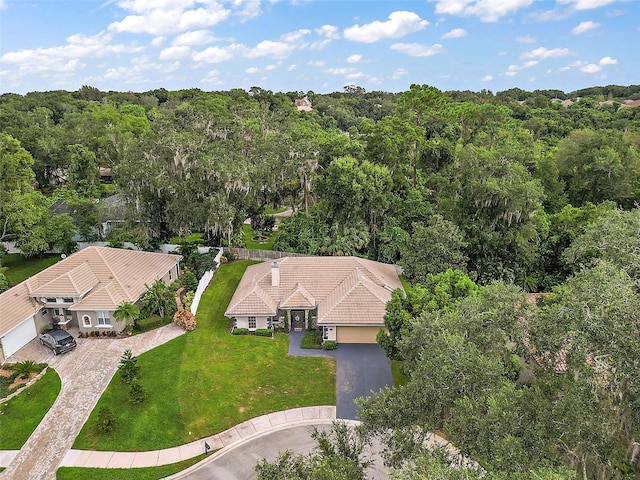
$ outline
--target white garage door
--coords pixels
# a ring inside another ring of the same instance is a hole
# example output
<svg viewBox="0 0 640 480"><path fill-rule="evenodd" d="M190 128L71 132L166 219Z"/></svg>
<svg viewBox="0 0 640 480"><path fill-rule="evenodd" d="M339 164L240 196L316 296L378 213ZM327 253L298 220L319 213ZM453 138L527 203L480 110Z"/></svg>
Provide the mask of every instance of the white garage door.
<svg viewBox="0 0 640 480"><path fill-rule="evenodd" d="M347 326L339 326L337 329L337 343L376 343L376 336L381 327L377 327L363 326L359 327Z"/></svg>
<svg viewBox="0 0 640 480"><path fill-rule="evenodd" d="M34 318L32 317L24 321L4 336L1 340L5 359L14 353L25 345L31 340L37 336L37 333L35 325Z"/></svg>

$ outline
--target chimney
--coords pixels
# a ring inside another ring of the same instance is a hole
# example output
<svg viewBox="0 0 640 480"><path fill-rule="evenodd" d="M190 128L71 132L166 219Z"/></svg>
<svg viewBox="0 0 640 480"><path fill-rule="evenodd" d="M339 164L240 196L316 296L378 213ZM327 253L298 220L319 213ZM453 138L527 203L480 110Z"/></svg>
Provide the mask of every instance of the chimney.
<svg viewBox="0 0 640 480"><path fill-rule="evenodd" d="M280 277L279 266L277 262L274 260L271 264L271 285L274 287L279 287L280 283Z"/></svg>

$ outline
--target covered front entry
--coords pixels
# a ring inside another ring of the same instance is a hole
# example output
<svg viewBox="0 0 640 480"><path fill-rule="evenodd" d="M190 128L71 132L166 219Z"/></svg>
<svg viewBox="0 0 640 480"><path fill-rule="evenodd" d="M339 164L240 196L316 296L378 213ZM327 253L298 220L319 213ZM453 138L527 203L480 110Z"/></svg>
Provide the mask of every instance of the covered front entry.
<svg viewBox="0 0 640 480"><path fill-rule="evenodd" d="M291 310L291 326L292 330L297 331L301 331L305 329L305 310Z"/></svg>
<svg viewBox="0 0 640 480"><path fill-rule="evenodd" d="M377 332L381 330L381 327L365 326L337 326L336 338L337 344L350 343L365 343L367 344L376 343Z"/></svg>

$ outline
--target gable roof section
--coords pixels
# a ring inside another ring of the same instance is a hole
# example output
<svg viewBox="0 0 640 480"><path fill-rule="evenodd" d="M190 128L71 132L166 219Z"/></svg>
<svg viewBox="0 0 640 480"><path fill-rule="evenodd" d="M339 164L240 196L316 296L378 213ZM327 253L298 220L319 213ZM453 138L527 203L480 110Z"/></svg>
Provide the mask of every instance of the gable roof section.
<svg viewBox="0 0 640 480"><path fill-rule="evenodd" d="M271 261L265 262L248 267L225 313L226 316L273 315L278 308L313 308L318 305L318 324L333 322L345 324L382 324L387 302L390 298L393 290L402 286L394 266L355 257L285 257L278 260L279 278L279 285L273 287L271 279ZM269 312L257 310L258 305L242 301L254 292L260 292L261 298L266 294L271 300Z"/></svg>
<svg viewBox="0 0 640 480"><path fill-rule="evenodd" d="M301 284L297 283L292 292L281 302L280 306L283 308L314 308L317 304L315 299Z"/></svg>
<svg viewBox="0 0 640 480"><path fill-rule="evenodd" d="M177 255L101 247L89 247L71 255L23 282L0 294L0 336L5 333L39 310L42 306L35 299L40 296L75 297L86 292L85 288L90 287L88 292L81 301L68 308L72 310L89 309L115 310L124 301L135 302L155 280L162 277L183 258Z"/></svg>
<svg viewBox="0 0 640 480"><path fill-rule="evenodd" d="M84 262L74 267L60 276L37 288L33 289L29 294L33 297L37 297L41 296L48 297L77 297L85 294L95 286L99 281L88 263Z"/></svg>

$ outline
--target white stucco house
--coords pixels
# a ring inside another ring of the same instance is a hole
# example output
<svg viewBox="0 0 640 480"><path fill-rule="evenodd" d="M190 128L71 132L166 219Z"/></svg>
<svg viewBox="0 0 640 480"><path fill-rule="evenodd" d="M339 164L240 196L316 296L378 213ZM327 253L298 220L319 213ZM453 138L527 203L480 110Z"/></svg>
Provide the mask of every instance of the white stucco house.
<svg viewBox="0 0 640 480"><path fill-rule="evenodd" d="M89 247L75 253L19 284L0 294L0 363L36 337L45 326L56 324L63 328L76 327L82 332L96 331L122 331L125 327L124 323L115 321L112 313L124 302L136 303L151 284L159 278L168 284L178 278L181 256L166 254L101 247Z"/></svg>
<svg viewBox="0 0 640 480"><path fill-rule="evenodd" d="M227 308L225 315L233 320L235 328L247 328L251 331L285 324L286 319L290 330L304 330L310 325L322 329L323 339L344 343L375 343L377 333L384 328L384 317L386 310L386 303L390 300L392 291L402 287L395 266L355 257L285 257L272 262L268 261L248 267Z"/></svg>

